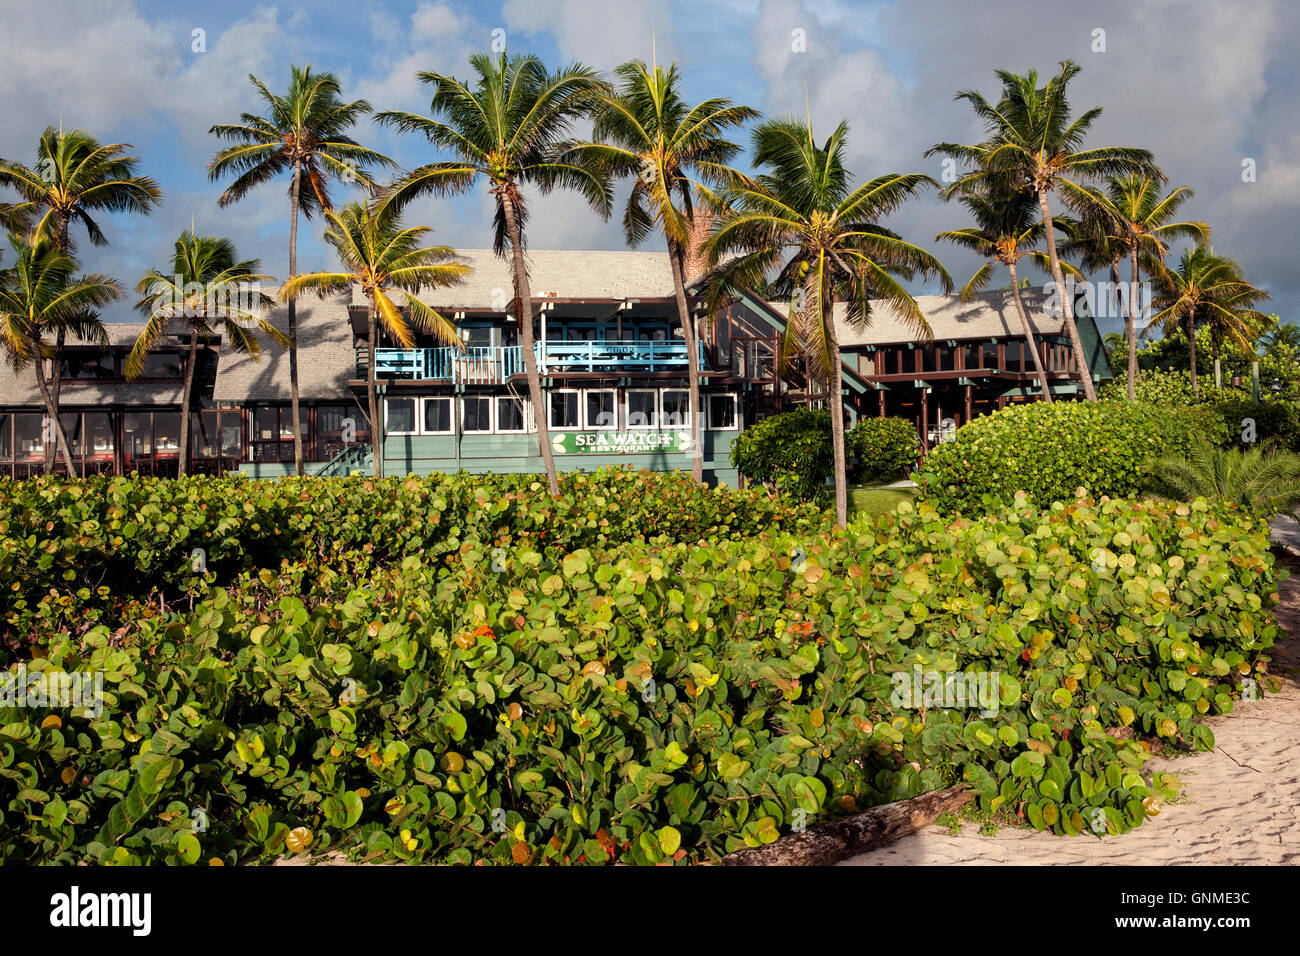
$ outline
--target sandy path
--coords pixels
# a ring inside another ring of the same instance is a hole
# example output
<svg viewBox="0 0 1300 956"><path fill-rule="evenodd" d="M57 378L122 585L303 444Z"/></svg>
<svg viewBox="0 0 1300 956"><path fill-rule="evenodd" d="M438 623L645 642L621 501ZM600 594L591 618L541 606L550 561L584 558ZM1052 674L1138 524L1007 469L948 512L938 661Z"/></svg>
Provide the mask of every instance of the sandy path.
<svg viewBox="0 0 1300 956"><path fill-rule="evenodd" d="M1253 702L1239 702L1232 714L1210 720L1216 739L1216 750L1172 760L1156 758L1146 765L1146 772L1169 771L1185 781L1181 803L1164 807L1159 816L1127 834L1099 839L1091 836L1061 837L1049 832L1004 828L992 836L980 836L977 824L966 823L956 836L938 825L888 846L845 861L842 865L941 865L1056 864L1127 865L1210 864L1300 864L1300 570L1292 563L1292 577L1281 583L1278 618L1290 635L1273 649L1272 673L1283 675L1282 692Z"/></svg>

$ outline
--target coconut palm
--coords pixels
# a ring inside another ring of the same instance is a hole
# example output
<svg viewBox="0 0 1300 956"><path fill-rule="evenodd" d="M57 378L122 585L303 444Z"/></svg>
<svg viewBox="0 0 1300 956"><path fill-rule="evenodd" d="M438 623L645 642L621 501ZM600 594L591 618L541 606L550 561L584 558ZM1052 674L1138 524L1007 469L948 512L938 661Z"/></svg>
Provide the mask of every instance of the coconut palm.
<svg viewBox="0 0 1300 956"><path fill-rule="evenodd" d="M258 273L259 260L238 260L234 243L225 237L197 236L192 230L183 233L176 241L169 274L152 270L138 281L136 291L142 296L136 307L148 320L127 358L125 372L129 381L142 373L146 354L176 325L187 325L188 345L183 392L178 475L183 478L188 474L193 383L200 339L223 335L231 351L256 355L260 351L254 331L259 330L284 346L288 340L261 314L274 300L250 285L272 278Z"/></svg>
<svg viewBox="0 0 1300 956"><path fill-rule="evenodd" d="M834 315L836 301L845 302L848 322L859 327L870 324L874 298L889 306L922 335L929 337L929 326L914 299L897 278L938 278L946 292L952 288L951 279L936 258L877 222L935 181L922 174L885 174L854 188L843 159L848 127L843 121L820 147L809 124L785 119L763 122L754 132L754 163L762 173L727 190L726 205L704 249L716 272L715 288L760 287L774 273L769 289L778 297L790 299L789 318L781 352L784 363L795 350L803 355L809 379L826 384L831 409L837 520L842 526L847 520L847 486L844 441L842 365Z"/></svg>
<svg viewBox="0 0 1300 956"><path fill-rule="evenodd" d="M1042 253L1033 251L1044 233L1034 198L1024 193L999 190L993 193L969 193L958 198L976 220L976 225L940 233L935 239L952 242L985 257L986 261L961 290L963 302L989 284L998 264L1005 266L1010 274L1012 295L1022 327L1024 337L1032 356L1044 402L1051 403L1052 397L1035 334L1022 298L1017 264L1022 257L1031 256L1046 270L1050 270L1050 263ZM1061 267L1072 269L1067 262Z"/></svg>
<svg viewBox="0 0 1300 956"><path fill-rule="evenodd" d="M382 478L382 422L379 414L375 368L375 352L379 325L405 348L414 347L413 327L457 347L464 345L454 324L417 297L421 289L431 290L455 284L470 273L468 265L457 260L455 251L447 246L421 246L421 238L432 231L429 227L402 227L393 205L370 201L349 204L337 213L325 212L329 225L323 238L339 253L341 270L310 273L291 278L281 289L280 298L287 301L302 291L313 290L321 296L349 292L356 285L362 289L368 304L368 345L367 388L374 475ZM404 302L394 301L393 292L404 293Z"/></svg>
<svg viewBox="0 0 1300 956"><path fill-rule="evenodd" d="M31 363L47 417L43 430L44 442L52 429L56 446L63 456L69 476L77 477L77 470L45 371L45 361L52 351L45 335L52 333L75 334L84 341L107 345L107 337L97 311L121 295L121 287L105 275L76 275L77 262L48 235L35 235L28 241L11 233L8 240L16 262L0 274L0 341L15 371Z"/></svg>
<svg viewBox="0 0 1300 956"><path fill-rule="evenodd" d="M403 111L378 113L376 122L424 135L434 146L454 158L421 166L400 179L387 200L400 208L417 196L455 194L469 190L482 178L495 202L493 252L511 262L514 300L529 391L550 493L558 496L558 484L534 347L533 304L525 254L525 232L529 210L522 185L534 185L544 194L557 187L574 188L605 218L612 211L612 190L607 177L589 158L564 152L575 121L589 114L603 88L595 71L576 63L551 74L535 55L508 56L504 50L498 57L476 53L469 60L475 78L470 82L434 72L421 72L418 79L434 88L429 117Z"/></svg>
<svg viewBox="0 0 1300 956"><path fill-rule="evenodd" d="M1277 354L1291 361L1295 361L1296 357L1300 354L1300 327L1290 323L1285 324L1276 324L1259 340L1265 352Z"/></svg>
<svg viewBox="0 0 1300 956"><path fill-rule="evenodd" d="M610 177L633 179L623 219L625 237L630 246L639 245L654 228L665 237L680 321L687 349L690 417L698 437L692 444L692 476L697 483L703 482L703 448L698 438L700 417L698 335L685 293L685 264L696 223L696 195L711 196L716 188L736 181L737 173L726 165L741 148L725 138L725 132L759 116L757 111L721 98L706 100L692 107L681 98L678 66L649 68L640 60L624 63L614 71L620 86L603 94L596 112L592 142L572 144L568 155L593 157Z"/></svg>
<svg viewBox="0 0 1300 956"><path fill-rule="evenodd" d="M70 228L73 223L83 226L93 246L107 245L107 238L92 214L127 212L146 214L161 203L162 193L154 179L137 175L139 159L128 154L130 143L102 144L87 131L47 127L37 145L35 165L31 167L9 160L0 160L0 184L18 192L19 201L0 210L0 219L4 228L50 236L59 248L74 256L75 247ZM56 410L60 403L65 329L56 331L50 389ZM46 455L47 471L53 462L54 447L48 447Z"/></svg>
<svg viewBox="0 0 1300 956"><path fill-rule="evenodd" d="M1221 387L1220 346L1226 336L1247 351L1251 351L1259 329L1267 326L1270 320L1266 315L1253 308L1253 304L1270 298L1268 293L1251 285L1242 276L1240 268L1232 259L1215 255L1205 246L1196 246L1184 251L1176 269L1162 271L1155 276L1159 290L1154 302L1159 311L1153 316L1152 326L1159 325L1168 333L1181 328L1190 344L1190 375L1193 392L1199 394L1195 341L1197 325L1206 325L1210 328L1217 387Z"/></svg>
<svg viewBox="0 0 1300 956"><path fill-rule="evenodd" d="M1236 448L1226 449L1202 441L1195 444L1186 456L1167 456L1147 465L1153 489L1163 496L1174 500L1187 501L1198 497L1233 503L1266 517L1293 512L1300 503L1300 456L1289 451L1267 449L1257 445L1244 450Z"/></svg>
<svg viewBox="0 0 1300 956"><path fill-rule="evenodd" d="M1137 373L1136 317L1140 273L1143 269L1152 274L1162 272L1169 242L1176 239L1188 239L1201 243L1209 242L1210 227L1202 221L1173 221L1179 209L1193 194L1191 188L1180 186L1162 196L1160 183L1154 177L1136 174L1109 178L1104 190L1086 187L1086 201L1079 204L1086 210L1084 244L1092 247L1084 253L1086 267L1104 266L1110 269L1112 285L1119 287L1119 258L1127 258L1130 266L1130 284L1125 318L1128 349L1127 397L1134 399Z"/></svg>
<svg viewBox="0 0 1300 956"><path fill-rule="evenodd" d="M1022 75L1000 70L996 72L1003 85L1001 100L994 106L979 91L963 90L955 98L967 101L985 126L986 141L972 145L941 143L926 151L926 155L942 154L975 167L950 186L948 192L966 192L992 179L1009 183L1032 194L1038 202L1051 269L1087 400L1096 400L1094 383L1074 317L1073 296L1068 293L1058 253L1049 196L1057 190L1068 205L1086 204L1088 195L1079 184L1109 176L1138 173L1161 178L1148 150L1123 147L1082 148L1086 135L1103 110L1095 106L1072 120L1067 94L1068 83L1081 69L1074 61L1064 60L1059 73L1040 88L1036 70Z"/></svg>
<svg viewBox="0 0 1300 956"><path fill-rule="evenodd" d="M218 151L206 168L212 182L230 174L236 177L217 202L223 208L245 198L254 188L284 173L290 176L289 276L296 274L296 247L299 213L309 220L315 212L331 210L330 180L374 188L368 167L396 167L388 157L362 146L345 133L362 117L372 111L366 100L342 101L340 83L333 73L313 73L310 66L292 67L287 93L278 97L253 75L248 78L265 104L265 115L243 113L238 124L211 126L210 133L233 144ZM300 476L304 471L302 439L299 428L299 390L295 301L288 299L287 330L295 470Z"/></svg>

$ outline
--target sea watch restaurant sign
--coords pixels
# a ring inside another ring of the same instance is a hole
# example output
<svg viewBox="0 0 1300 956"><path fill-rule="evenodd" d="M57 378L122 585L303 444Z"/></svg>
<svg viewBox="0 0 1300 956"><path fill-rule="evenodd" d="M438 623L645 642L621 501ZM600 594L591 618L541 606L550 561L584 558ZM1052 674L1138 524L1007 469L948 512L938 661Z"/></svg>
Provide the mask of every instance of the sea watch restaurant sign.
<svg viewBox="0 0 1300 956"><path fill-rule="evenodd" d="M577 432L573 433L557 433L552 436L552 446L556 454L628 454L661 453L689 453L692 447L692 436L690 430L670 431L647 430Z"/></svg>

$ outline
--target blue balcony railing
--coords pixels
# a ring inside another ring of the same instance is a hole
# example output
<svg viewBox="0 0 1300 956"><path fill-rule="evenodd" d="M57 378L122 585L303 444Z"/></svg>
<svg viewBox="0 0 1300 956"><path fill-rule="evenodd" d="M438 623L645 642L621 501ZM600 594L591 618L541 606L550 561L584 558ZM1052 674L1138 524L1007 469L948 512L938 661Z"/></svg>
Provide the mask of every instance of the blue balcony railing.
<svg viewBox="0 0 1300 956"><path fill-rule="evenodd" d="M438 380L469 384L497 384L525 372L521 346L489 347L410 349L376 348L376 377L389 379ZM662 371L687 368L686 343L678 341L613 341L564 341L537 343L534 348L541 374L582 371ZM706 369L703 348L699 345L699 368Z"/></svg>

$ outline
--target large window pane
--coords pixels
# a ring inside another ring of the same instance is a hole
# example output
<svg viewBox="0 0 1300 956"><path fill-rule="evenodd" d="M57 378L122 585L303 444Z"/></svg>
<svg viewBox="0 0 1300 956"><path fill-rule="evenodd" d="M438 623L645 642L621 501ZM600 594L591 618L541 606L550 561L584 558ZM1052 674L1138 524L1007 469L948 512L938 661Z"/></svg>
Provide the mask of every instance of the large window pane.
<svg viewBox="0 0 1300 956"><path fill-rule="evenodd" d="M0 460L12 460L12 432L13 416L8 414L0 413Z"/></svg>
<svg viewBox="0 0 1300 956"><path fill-rule="evenodd" d="M142 371L140 377L147 379L177 379L182 377L182 366L183 358L180 353L160 352L162 353L149 353L144 357Z"/></svg>
<svg viewBox="0 0 1300 956"><path fill-rule="evenodd" d="M155 455L162 457L177 457L180 449L180 441L179 436L181 420L179 412L154 412L154 421Z"/></svg>
<svg viewBox="0 0 1300 956"><path fill-rule="evenodd" d="M661 422L663 428L685 428L690 427L689 400L689 392L685 390L664 390L662 394L662 415Z"/></svg>
<svg viewBox="0 0 1300 956"><path fill-rule="evenodd" d="M402 398L386 400L387 416L387 433L392 434L410 434L416 432L416 400L412 398Z"/></svg>
<svg viewBox="0 0 1300 956"><path fill-rule="evenodd" d="M112 352L92 352L70 351L64 353L62 365L64 379L110 379L116 377L115 358Z"/></svg>
<svg viewBox="0 0 1300 956"><path fill-rule="evenodd" d="M605 390L590 390L585 393L586 397L586 429L611 429L617 427L616 392Z"/></svg>
<svg viewBox="0 0 1300 956"><path fill-rule="evenodd" d="M151 456L153 451L151 413L145 412L129 412L124 415L123 437L124 449L128 458L143 457Z"/></svg>
<svg viewBox="0 0 1300 956"><path fill-rule="evenodd" d="M110 416L106 413L93 413L87 412L85 416L85 429L86 433L84 445L86 454L92 458L112 460L114 449L114 439Z"/></svg>
<svg viewBox="0 0 1300 956"><path fill-rule="evenodd" d="M254 416L254 427L253 438L260 441L275 440L279 437L278 426L278 409L271 406L263 406L255 409Z"/></svg>
<svg viewBox="0 0 1300 956"><path fill-rule="evenodd" d="M241 426L241 420L242 414L239 410L228 409L221 411L220 424L220 452L222 457L239 459L243 457Z"/></svg>
<svg viewBox="0 0 1300 956"><path fill-rule="evenodd" d="M736 397L732 395L711 395L709 401L708 425L711 429L734 429L736 425Z"/></svg>
<svg viewBox="0 0 1300 956"><path fill-rule="evenodd" d="M14 416L15 439L14 444L16 460L35 460L43 457L42 429L43 415L39 413L21 413Z"/></svg>
<svg viewBox="0 0 1300 956"><path fill-rule="evenodd" d="M524 432L524 406L521 398L508 396L497 398L497 432Z"/></svg>
<svg viewBox="0 0 1300 956"><path fill-rule="evenodd" d="M549 394L549 427L557 429L580 429L580 411L579 396L577 392L565 391L554 391Z"/></svg>
<svg viewBox="0 0 1300 956"><path fill-rule="evenodd" d="M657 407L658 392L649 390L632 390L627 392L627 423L629 427L643 427L650 428L657 427L658 422Z"/></svg>
<svg viewBox="0 0 1300 956"><path fill-rule="evenodd" d="M491 398L485 397L466 397L463 401L463 431L467 433L491 432Z"/></svg>
<svg viewBox="0 0 1300 956"><path fill-rule="evenodd" d="M452 399L448 397L424 398L424 432L435 434L446 434L452 432Z"/></svg>

